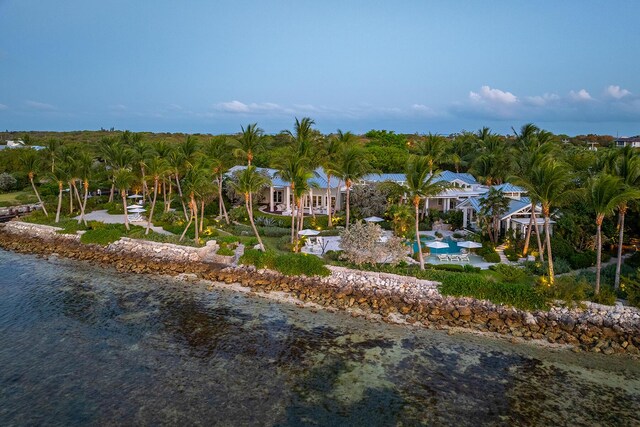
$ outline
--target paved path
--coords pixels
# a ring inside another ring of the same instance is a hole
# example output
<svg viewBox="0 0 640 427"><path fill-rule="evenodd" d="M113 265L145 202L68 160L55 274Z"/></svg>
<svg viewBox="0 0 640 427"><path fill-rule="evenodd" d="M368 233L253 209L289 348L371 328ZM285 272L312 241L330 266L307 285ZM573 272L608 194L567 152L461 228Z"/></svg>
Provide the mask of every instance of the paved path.
<svg viewBox="0 0 640 427"><path fill-rule="evenodd" d="M92 212L85 215L85 219L88 221L99 221L104 223L113 224L124 224L124 214L120 214L114 215L108 214L106 210L98 210ZM155 232L166 235L174 235L160 227L153 226L152 223L151 229ZM139 226L146 227L148 221L130 221L131 224ZM80 219L79 215L73 219Z"/></svg>

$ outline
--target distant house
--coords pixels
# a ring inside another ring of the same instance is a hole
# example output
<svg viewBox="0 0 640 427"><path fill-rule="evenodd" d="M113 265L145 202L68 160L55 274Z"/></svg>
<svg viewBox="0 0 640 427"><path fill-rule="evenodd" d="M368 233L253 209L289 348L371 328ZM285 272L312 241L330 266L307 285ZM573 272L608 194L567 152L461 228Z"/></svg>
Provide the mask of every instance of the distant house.
<svg viewBox="0 0 640 427"><path fill-rule="evenodd" d="M626 146L630 146L634 148L640 148L640 135L636 135L638 136L628 137L621 137L614 140L615 146L619 148L622 148Z"/></svg>
<svg viewBox="0 0 640 427"><path fill-rule="evenodd" d="M6 145L0 145L0 150L4 149L25 148L30 148L38 151L43 149L46 147L40 146L35 146L25 145L24 141L20 140L6 140Z"/></svg>

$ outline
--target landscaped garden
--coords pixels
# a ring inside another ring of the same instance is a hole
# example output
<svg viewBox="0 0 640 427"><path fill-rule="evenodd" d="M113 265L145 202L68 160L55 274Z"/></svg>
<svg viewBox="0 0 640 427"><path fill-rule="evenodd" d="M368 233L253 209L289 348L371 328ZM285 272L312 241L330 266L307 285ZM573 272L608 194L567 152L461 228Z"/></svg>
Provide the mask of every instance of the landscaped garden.
<svg viewBox="0 0 640 427"><path fill-rule="evenodd" d="M313 121L306 118L295 123L294 131L265 136L256 125L247 126L237 135L221 135L205 139L187 135L182 142L168 142L146 135L117 131L89 144L51 139L40 142L46 150L17 149L0 151L0 174L4 174L0 206L42 201L45 209L29 215L23 220L62 227L61 233L82 232L82 243L106 245L123 236L198 247L213 239L219 243L218 255L232 256L240 243L247 249L239 262L272 269L288 275L327 275L326 264L393 273L443 282L440 290L444 295L469 296L529 309L545 309L554 299L571 303L588 300L611 304L619 297L636 306L640 298L638 253L617 264L621 253L633 251L639 234L638 210L640 165L637 152L612 148L593 153L578 145L565 145L552 135L529 124L509 137L492 134L488 129L446 137L435 135L401 135L376 131L359 137L348 132L323 136L313 128ZM490 189L480 201L474 230L463 230L462 210L424 209L425 201L451 188L451 183L436 179L441 167L469 172ZM544 222L531 221L526 233L504 229L499 220L511 200L491 185L511 181L521 186ZM435 223L451 230L447 238L474 242L472 253L487 270L462 261L437 261L428 243L416 244L416 238L428 231L439 241L444 237L440 231L431 231ZM311 193L326 195L317 188L317 170L321 167L328 183L337 178L344 199L340 210L321 215L310 210ZM292 208L286 216L267 212L269 205L259 196L272 180L255 165L275 168L277 178L287 183ZM401 172L402 182L364 182L363 177L374 172ZM339 251L322 248L311 255L303 253L311 241L339 241ZM109 223L84 217L98 211L121 219L119 223ZM131 223L133 204L144 220ZM402 153L402 160L385 156L386 152ZM360 222L367 217L379 218L376 224ZM498 247L510 263L501 263ZM232 166L244 165L230 173Z"/></svg>

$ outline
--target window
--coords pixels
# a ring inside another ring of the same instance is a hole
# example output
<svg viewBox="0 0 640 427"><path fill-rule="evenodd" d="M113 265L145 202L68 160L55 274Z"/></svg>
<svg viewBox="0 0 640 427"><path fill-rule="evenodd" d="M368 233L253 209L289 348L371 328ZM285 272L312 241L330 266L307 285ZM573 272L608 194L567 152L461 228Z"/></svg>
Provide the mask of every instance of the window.
<svg viewBox="0 0 640 427"><path fill-rule="evenodd" d="M284 197L284 192L281 190L278 190L274 191L274 203L280 204L283 203Z"/></svg>

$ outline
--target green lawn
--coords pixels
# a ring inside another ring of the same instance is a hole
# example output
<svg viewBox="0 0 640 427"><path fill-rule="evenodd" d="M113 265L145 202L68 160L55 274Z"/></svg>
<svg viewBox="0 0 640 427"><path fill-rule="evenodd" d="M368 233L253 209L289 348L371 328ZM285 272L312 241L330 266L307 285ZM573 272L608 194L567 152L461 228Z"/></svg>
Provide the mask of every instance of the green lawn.
<svg viewBox="0 0 640 427"><path fill-rule="evenodd" d="M37 198L35 196L32 192L26 192L20 191L22 192L0 193L0 207L4 206L8 206L19 205L27 203L33 203L37 202Z"/></svg>

